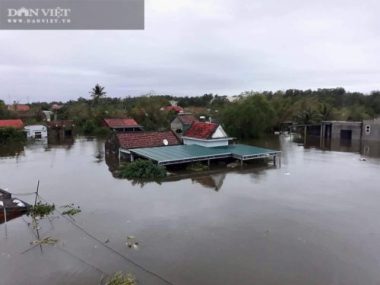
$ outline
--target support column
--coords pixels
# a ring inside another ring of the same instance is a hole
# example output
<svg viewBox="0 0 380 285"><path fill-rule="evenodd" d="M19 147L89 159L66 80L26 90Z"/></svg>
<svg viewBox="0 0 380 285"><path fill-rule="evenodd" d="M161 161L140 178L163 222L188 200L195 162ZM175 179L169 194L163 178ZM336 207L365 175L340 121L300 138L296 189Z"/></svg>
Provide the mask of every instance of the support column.
<svg viewBox="0 0 380 285"><path fill-rule="evenodd" d="M131 152L130 155L130 159L132 163L134 160L134 156Z"/></svg>
<svg viewBox="0 0 380 285"><path fill-rule="evenodd" d="M208 161L208 167L210 170L210 158Z"/></svg>

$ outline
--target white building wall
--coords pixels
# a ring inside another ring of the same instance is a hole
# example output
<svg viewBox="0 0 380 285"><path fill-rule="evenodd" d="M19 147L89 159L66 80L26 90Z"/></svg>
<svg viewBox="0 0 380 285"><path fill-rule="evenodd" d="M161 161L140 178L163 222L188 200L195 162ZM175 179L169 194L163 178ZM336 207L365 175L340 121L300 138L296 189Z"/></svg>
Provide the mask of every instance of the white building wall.
<svg viewBox="0 0 380 285"><path fill-rule="evenodd" d="M43 125L28 125L30 126L25 126L25 128L24 129L27 135L27 138L32 139L36 139L36 135L38 140L39 136L38 138L39 134L41 136L40 138L42 139L47 138L48 134L47 129L47 127Z"/></svg>
<svg viewBox="0 0 380 285"><path fill-rule="evenodd" d="M212 136L213 139L218 138L226 138L227 136L227 135L223 128L221 128L223 127L219 125L219 127L217 128Z"/></svg>
<svg viewBox="0 0 380 285"><path fill-rule="evenodd" d="M215 147L224 146L228 146L229 143L228 138L224 139L210 140L200 140L189 138L187 138L183 137L183 143L186 145L197 145L207 147Z"/></svg>

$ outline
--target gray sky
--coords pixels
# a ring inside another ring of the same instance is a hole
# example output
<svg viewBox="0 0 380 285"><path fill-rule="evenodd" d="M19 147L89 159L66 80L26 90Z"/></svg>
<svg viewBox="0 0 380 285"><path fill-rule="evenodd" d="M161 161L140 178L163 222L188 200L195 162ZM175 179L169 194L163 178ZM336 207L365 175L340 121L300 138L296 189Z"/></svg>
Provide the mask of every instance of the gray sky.
<svg viewBox="0 0 380 285"><path fill-rule="evenodd" d="M201 95L209 92L224 95L234 95L246 90L273 90L293 88L306 89L343 87L348 90L367 92L380 89L380 0L321 0L315 1L299 0L146 0L145 31L0 31L0 98L8 102L15 100L22 102L64 100L89 97L89 91L97 82L105 86L109 96L116 97L139 95L148 93L182 95Z"/></svg>

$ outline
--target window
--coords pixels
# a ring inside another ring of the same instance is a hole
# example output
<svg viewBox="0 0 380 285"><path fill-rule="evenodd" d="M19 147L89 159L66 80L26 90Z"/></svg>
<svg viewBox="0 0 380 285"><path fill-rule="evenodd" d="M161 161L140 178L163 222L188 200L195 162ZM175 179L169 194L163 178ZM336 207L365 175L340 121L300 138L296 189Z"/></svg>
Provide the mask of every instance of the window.
<svg viewBox="0 0 380 285"><path fill-rule="evenodd" d="M370 135L371 131L371 126L370 125L366 125L365 127L365 131L366 135Z"/></svg>
<svg viewBox="0 0 380 285"><path fill-rule="evenodd" d="M35 139L41 139L42 137L42 133L40 132L35 132Z"/></svg>

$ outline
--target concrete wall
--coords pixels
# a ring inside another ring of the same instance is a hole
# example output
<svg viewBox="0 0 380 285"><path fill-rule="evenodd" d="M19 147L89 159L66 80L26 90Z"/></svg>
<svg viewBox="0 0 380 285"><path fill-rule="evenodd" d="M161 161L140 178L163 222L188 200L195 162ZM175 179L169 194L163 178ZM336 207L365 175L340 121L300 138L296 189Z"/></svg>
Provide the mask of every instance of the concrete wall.
<svg viewBox="0 0 380 285"><path fill-rule="evenodd" d="M229 142L228 139L222 140L221 139L215 140L198 140L190 138L183 138L183 143L186 145L197 145L207 147L213 147L224 146L228 146Z"/></svg>
<svg viewBox="0 0 380 285"><path fill-rule="evenodd" d="M360 122L340 122L336 121L338 122L332 122L331 137L331 138L336 139L340 139L342 131L351 131L352 133L351 139L354 140L359 140L361 139L362 127L362 123Z"/></svg>
<svg viewBox="0 0 380 285"><path fill-rule="evenodd" d="M218 128L217 128L212 136L212 138L223 138L227 137L227 135L223 128L221 128L223 127L219 125Z"/></svg>
<svg viewBox="0 0 380 285"><path fill-rule="evenodd" d="M182 123L178 118L178 117L174 119L171 123L171 130L178 135L182 135L183 131L184 133L184 128ZM176 132L179 130L181 130L181 132Z"/></svg>
<svg viewBox="0 0 380 285"><path fill-rule="evenodd" d="M362 136L363 140L379 140L380 142L380 118L378 118L374 120L367 120L363 121L363 127Z"/></svg>
<svg viewBox="0 0 380 285"><path fill-rule="evenodd" d="M24 127L25 130L27 135L27 138L34 139L36 138L36 134L40 133L41 136L40 139L43 139L48 137L47 127L43 125L29 125Z"/></svg>

